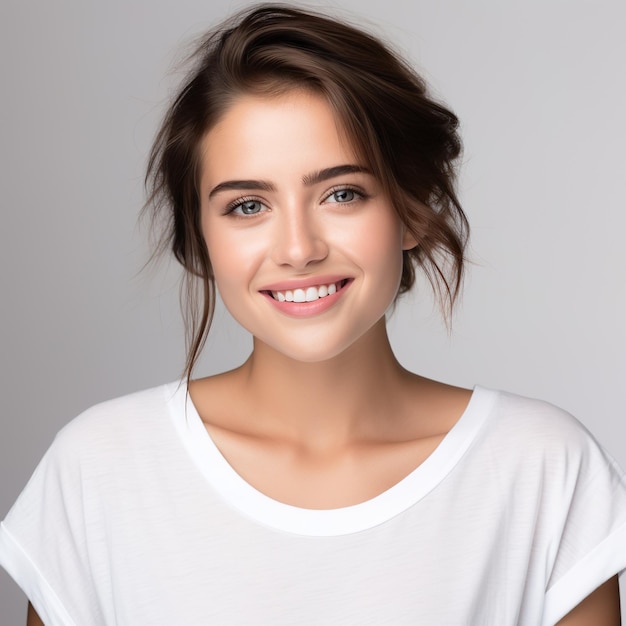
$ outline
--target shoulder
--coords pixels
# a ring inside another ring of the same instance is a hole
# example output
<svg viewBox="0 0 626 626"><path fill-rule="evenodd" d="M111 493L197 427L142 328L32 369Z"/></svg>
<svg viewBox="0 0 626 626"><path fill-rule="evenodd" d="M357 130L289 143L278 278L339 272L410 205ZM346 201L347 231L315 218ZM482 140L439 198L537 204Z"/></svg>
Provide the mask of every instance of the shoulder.
<svg viewBox="0 0 626 626"><path fill-rule="evenodd" d="M509 451L513 457L523 458L527 462L540 462L545 467L556 465L566 466L570 468L592 465L596 463L614 466L615 462L582 423L569 412L548 402L503 391L496 391L479 388L479 393L489 401L489 414L486 420L484 436L492 445Z"/></svg>
<svg viewBox="0 0 626 626"><path fill-rule="evenodd" d="M480 389L479 393L488 409L479 433L465 458L463 479L473 480L482 502L498 507L527 527L536 529L538 542L545 536L553 546L576 544L580 558L626 521L626 478L622 469L582 423L566 411L547 402L504 392Z"/></svg>
<svg viewBox="0 0 626 626"><path fill-rule="evenodd" d="M160 431L169 426L169 404L177 389L177 384L173 383L136 392L102 402L89 408L73 419L58 432L49 452L68 459L91 458L100 454L125 453L131 448L136 448L146 441L157 437Z"/></svg>
<svg viewBox="0 0 626 626"><path fill-rule="evenodd" d="M479 388L480 393L489 397L491 405L490 424L495 427L501 426L518 434L526 434L532 437L551 437L557 435L577 440L588 437L589 433L579 420L562 408L543 400L528 397L505 391L501 391Z"/></svg>

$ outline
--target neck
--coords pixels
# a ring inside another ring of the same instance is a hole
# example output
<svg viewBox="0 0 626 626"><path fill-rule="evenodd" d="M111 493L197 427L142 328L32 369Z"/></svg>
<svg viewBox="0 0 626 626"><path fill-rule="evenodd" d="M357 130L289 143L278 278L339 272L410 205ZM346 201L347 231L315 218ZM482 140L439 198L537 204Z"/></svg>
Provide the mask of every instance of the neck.
<svg viewBox="0 0 626 626"><path fill-rule="evenodd" d="M246 393L255 406L256 419L263 420L266 428L294 441L303 443L308 447L334 447L379 432L389 421L389 414L393 411L394 399L400 396L400 389L410 374L400 366L393 353L386 333L385 320L383 319L348 349L332 359L313 363L296 361L255 340L254 349L250 357L239 371L245 377Z"/></svg>

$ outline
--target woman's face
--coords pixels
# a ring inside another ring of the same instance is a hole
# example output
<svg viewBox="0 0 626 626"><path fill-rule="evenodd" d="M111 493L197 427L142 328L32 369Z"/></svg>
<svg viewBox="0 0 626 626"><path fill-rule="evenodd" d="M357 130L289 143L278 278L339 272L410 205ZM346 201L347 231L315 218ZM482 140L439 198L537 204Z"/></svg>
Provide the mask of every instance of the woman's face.
<svg viewBox="0 0 626 626"><path fill-rule="evenodd" d="M401 275L403 250L415 245L378 183L342 137L331 109L323 98L306 92L296 91L277 97L241 96L204 138L201 183L202 228L220 295L232 315L258 340L293 359L312 362L335 357L370 330L382 318L396 295Z"/></svg>

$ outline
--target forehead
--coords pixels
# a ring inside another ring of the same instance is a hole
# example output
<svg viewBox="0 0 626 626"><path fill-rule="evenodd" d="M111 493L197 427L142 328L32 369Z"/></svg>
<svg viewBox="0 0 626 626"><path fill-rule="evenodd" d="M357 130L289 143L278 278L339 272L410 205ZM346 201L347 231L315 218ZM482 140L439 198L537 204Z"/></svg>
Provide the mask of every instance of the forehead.
<svg viewBox="0 0 626 626"><path fill-rule="evenodd" d="M306 171L347 163L355 163L359 160L337 116L324 98L320 95L302 90L297 90L274 96L242 95L236 99L202 140L202 178L212 181L235 174L249 176L296 173L300 178Z"/></svg>

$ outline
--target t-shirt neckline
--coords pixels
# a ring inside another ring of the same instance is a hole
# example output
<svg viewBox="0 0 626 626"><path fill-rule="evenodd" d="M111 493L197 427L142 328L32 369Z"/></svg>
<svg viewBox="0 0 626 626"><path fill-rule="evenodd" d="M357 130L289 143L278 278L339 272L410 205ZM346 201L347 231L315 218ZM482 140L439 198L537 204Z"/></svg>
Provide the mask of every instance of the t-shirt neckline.
<svg viewBox="0 0 626 626"><path fill-rule="evenodd" d="M476 386L462 415L431 454L415 469L393 486L371 499L354 505L332 509L306 509L283 503L264 494L244 480L231 466L214 443L203 423L188 393L186 382L176 382L165 386L170 414L182 442L197 468L215 491L231 506L258 523L277 530L299 535L322 536L336 536L360 532L384 523L408 509L431 492L452 470L467 451L490 412L496 392Z"/></svg>

